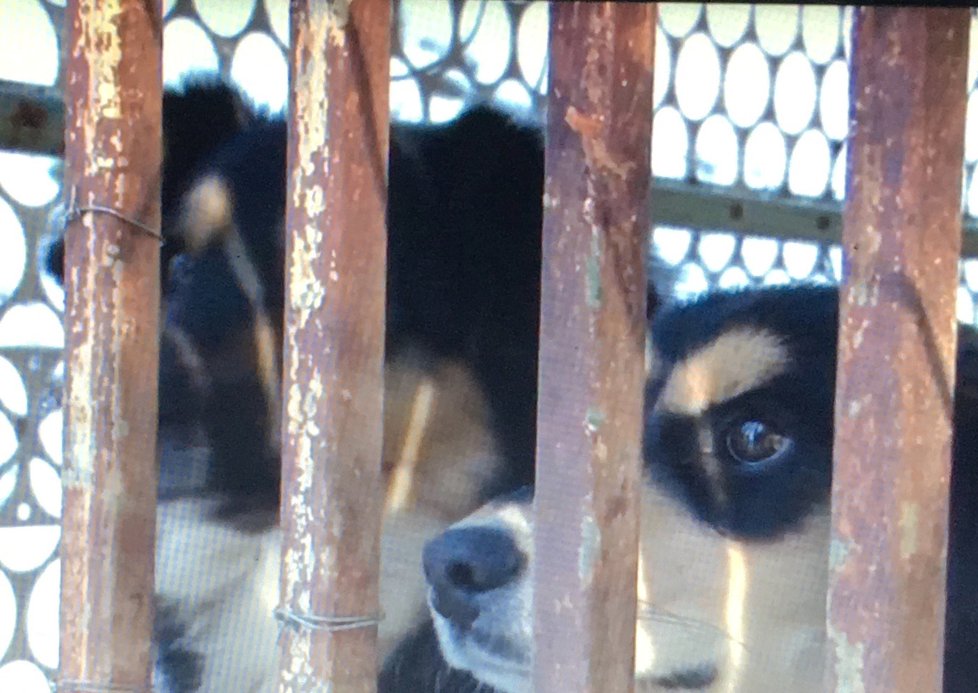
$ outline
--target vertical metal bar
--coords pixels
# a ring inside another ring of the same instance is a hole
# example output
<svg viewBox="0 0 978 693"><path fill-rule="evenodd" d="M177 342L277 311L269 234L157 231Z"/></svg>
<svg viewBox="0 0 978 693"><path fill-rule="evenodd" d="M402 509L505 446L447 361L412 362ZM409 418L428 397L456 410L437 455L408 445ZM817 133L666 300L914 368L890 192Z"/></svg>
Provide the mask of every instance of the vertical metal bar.
<svg viewBox="0 0 978 693"><path fill-rule="evenodd" d="M949 479L956 342L955 302L961 237L960 201L964 134L969 10L874 7L860 10L855 24L851 96L853 123L849 152L849 191L844 217L843 243L847 266L841 295L830 574L828 601L828 674L831 690L878 692L940 691L942 686Z"/></svg>
<svg viewBox="0 0 978 693"><path fill-rule="evenodd" d="M372 691L376 688L379 546L382 506L381 464L386 238L385 222L388 119L390 4L388 0L331 1L297 0L291 3L291 111L287 218L286 319L284 354L283 468L282 656L281 691Z"/></svg>
<svg viewBox="0 0 978 693"><path fill-rule="evenodd" d="M70 204L66 246L66 412L64 448L60 691L148 690L151 667L156 487L155 440L156 435L159 292L159 228L161 140L161 8L159 2L78 0L67 5L65 194Z"/></svg>
<svg viewBox="0 0 978 693"><path fill-rule="evenodd" d="M550 5L550 76L547 132L536 488L534 615L535 641L534 690L541 692L630 691L633 687L642 402L646 321L646 242L650 219L649 200L655 5L647 4L567 2Z"/></svg>

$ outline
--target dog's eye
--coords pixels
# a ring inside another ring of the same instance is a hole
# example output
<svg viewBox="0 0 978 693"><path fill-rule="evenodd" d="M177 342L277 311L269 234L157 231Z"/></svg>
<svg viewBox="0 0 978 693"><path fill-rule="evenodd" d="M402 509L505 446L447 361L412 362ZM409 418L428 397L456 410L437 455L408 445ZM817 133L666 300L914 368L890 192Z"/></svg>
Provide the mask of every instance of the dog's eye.
<svg viewBox="0 0 978 693"><path fill-rule="evenodd" d="M742 422L731 427L726 434L726 445L729 452L736 461L745 465L757 465L773 461L783 455L791 446L791 440L779 433L763 421L750 420Z"/></svg>

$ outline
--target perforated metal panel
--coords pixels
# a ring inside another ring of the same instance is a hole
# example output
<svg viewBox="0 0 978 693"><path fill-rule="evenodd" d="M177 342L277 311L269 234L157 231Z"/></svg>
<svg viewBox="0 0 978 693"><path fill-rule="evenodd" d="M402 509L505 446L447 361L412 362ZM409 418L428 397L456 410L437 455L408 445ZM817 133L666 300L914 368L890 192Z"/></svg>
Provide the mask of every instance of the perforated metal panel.
<svg viewBox="0 0 978 693"><path fill-rule="evenodd" d="M653 171L660 180L668 180L694 195L701 185L723 186L745 199L836 202L844 196L848 95L848 51L852 9L824 6L813 7L679 4L663 3L657 40ZM56 394L61 382L63 294L38 268L47 215L61 192L52 158L0 151L0 691L44 692L57 665L58 547L60 510L61 415ZM547 6L545 2L401 0L392 60L392 108L396 119L444 121L456 116L468 99L494 99L520 118L537 119L545 101ZM221 71L242 86L257 102L279 111L287 102L288 0L165 0L164 77L170 85L192 71ZM800 281L837 282L842 254L832 243L731 234L718 226L714 231L657 226L650 251L654 279L661 293L684 297L711 287ZM64 0L3 0L0 4L0 80L59 87L59 36ZM963 206L970 216L978 215L978 100L974 87L978 53L973 48L969 68L969 100ZM973 323L978 292L978 259L962 262L958 316Z"/></svg>
<svg viewBox="0 0 978 693"><path fill-rule="evenodd" d="M653 169L656 177L726 187L748 199L807 199L838 204L845 197L849 50L852 26L852 7L767 5L677 4L661 4L657 51L656 115L653 131ZM841 250L831 242L788 241L692 229L656 227L653 237L653 276L661 293L684 298L713 287L787 283L792 281L837 282L841 275ZM978 116L975 81L978 53L972 48L968 76L969 103L962 207L970 218L978 212L978 180L974 174L978 157ZM978 273L975 259L962 262L958 309L961 321L976 322L975 303ZM972 37L977 25L972 17Z"/></svg>
<svg viewBox="0 0 978 693"><path fill-rule="evenodd" d="M59 475L61 460L61 414L55 388L60 381L63 295L55 283L39 271L39 247L49 210L59 197L60 187L54 158L0 150L0 691L48 691L48 677L58 662L58 602L60 573L57 551L60 534L61 488ZM0 79L56 87L60 86L59 32L64 2L41 2L37 0L6 0L0 4Z"/></svg>

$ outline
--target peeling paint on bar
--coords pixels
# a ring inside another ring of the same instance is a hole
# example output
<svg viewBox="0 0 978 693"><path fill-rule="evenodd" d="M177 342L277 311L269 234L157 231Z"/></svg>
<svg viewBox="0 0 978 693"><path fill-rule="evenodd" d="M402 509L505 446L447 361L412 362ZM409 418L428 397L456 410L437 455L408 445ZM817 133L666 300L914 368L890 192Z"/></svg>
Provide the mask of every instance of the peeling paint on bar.
<svg viewBox="0 0 978 693"><path fill-rule="evenodd" d="M968 9L872 7L856 11L851 92L853 126L849 146L849 186L843 233L846 268L841 294L832 509L833 527L829 560L827 689L847 693L907 693L942 689L948 511L956 341L955 305L961 238L960 193L963 162L969 13Z"/></svg>
<svg viewBox="0 0 978 693"><path fill-rule="evenodd" d="M379 542L383 497L381 485L382 402L386 244L385 230L390 10L387 0L332 1L301 0L291 3L292 38L289 167L286 309L284 339L283 484L282 513L283 535L281 606L286 613L316 618L376 616L378 611ZM339 631L286 624L282 634L280 692L331 691L371 692L377 684L376 624Z"/></svg>
<svg viewBox="0 0 978 693"><path fill-rule="evenodd" d="M861 643L854 645L850 643L846 634L834 631L830 626L829 631L829 641L834 644L835 649L834 654L837 663L838 675L838 681L836 693L866 693L866 688L863 678L863 662L865 654L865 646Z"/></svg>
<svg viewBox="0 0 978 693"><path fill-rule="evenodd" d="M323 240L323 233L313 225L306 225L301 233L295 235L291 256L289 281L288 286L290 306L298 314L298 322L296 326L300 329L304 329L312 312L321 307L325 294L325 287L316 274L316 265L320 257L318 250ZM326 209L320 205L306 204L305 211L309 218L318 218Z"/></svg>
<svg viewBox="0 0 978 693"><path fill-rule="evenodd" d="M919 506L912 502L904 502L900 508L899 524L900 532L900 556L903 561L908 561L913 559L919 545Z"/></svg>
<svg viewBox="0 0 978 693"><path fill-rule="evenodd" d="M63 488L64 500L62 552L61 665L59 690L64 693L117 686L137 691L149 688L156 491L155 439L156 435L159 292L159 245L157 240L112 215L82 211L68 225L66 243L66 378ZM65 197L82 208L93 205L112 208L153 228L159 226L159 171L161 151L161 46L159 5L133 0L71 2L67 10Z"/></svg>
<svg viewBox="0 0 978 693"><path fill-rule="evenodd" d="M579 575L584 585L590 585L593 579L594 568L600 552L601 542L600 530L592 516L586 515L582 518L578 566Z"/></svg>
<svg viewBox="0 0 978 693"><path fill-rule="evenodd" d="M646 356L646 297L645 264L649 210L652 67L655 9L651 4L601 3L553 3L549 5L551 51L545 186L538 406L534 592L534 690L540 693L631 691L633 687L642 403Z"/></svg>

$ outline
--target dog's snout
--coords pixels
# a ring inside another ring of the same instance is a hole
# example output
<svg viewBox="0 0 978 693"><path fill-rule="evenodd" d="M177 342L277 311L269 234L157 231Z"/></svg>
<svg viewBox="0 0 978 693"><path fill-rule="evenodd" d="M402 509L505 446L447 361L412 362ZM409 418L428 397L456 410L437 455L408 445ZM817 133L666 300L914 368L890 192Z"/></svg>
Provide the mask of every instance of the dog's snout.
<svg viewBox="0 0 978 693"><path fill-rule="evenodd" d="M523 569L525 558L510 534L503 530L483 527L470 527L448 530L427 544L423 553L423 562L426 578L432 590L432 606L441 615L459 627L468 628L478 616L477 597L481 594L504 586L514 580Z"/></svg>

